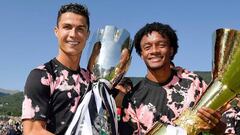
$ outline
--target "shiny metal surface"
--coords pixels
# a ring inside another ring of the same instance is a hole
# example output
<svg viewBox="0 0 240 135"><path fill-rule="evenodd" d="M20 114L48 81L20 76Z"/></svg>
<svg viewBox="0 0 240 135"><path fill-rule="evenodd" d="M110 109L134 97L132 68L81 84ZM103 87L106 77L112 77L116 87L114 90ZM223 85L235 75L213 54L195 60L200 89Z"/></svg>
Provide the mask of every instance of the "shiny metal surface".
<svg viewBox="0 0 240 135"><path fill-rule="evenodd" d="M112 85L115 85L122 77L127 71L130 64L131 60L132 45L129 32L127 30L123 29L119 29L114 26L108 25L94 33L93 37L91 41L92 49L88 63L88 67L87 67L97 78L98 79L105 79L109 81Z"/></svg>
<svg viewBox="0 0 240 135"><path fill-rule="evenodd" d="M224 72L226 72L226 70L230 70L229 67L236 58L232 58L236 55L239 55L240 37L240 31L235 30L231 29L220 29L216 30L215 34L214 34L216 38L215 39L214 49L213 66L213 80L216 78L223 78Z"/></svg>
<svg viewBox="0 0 240 135"><path fill-rule="evenodd" d="M196 109L197 109L203 106L208 107L209 107L215 110L219 108L225 103L229 101L231 99L236 96L236 94L240 93L240 77L239 79L240 73L240 31L231 29L218 29L215 33L216 37L214 47L213 70L213 79L208 88L207 91L201 99L196 107Z"/></svg>
<svg viewBox="0 0 240 135"><path fill-rule="evenodd" d="M167 131L166 130L167 126L159 122L158 122L154 123L154 124L150 130L146 132L146 135L162 135L166 134Z"/></svg>
<svg viewBox="0 0 240 135"><path fill-rule="evenodd" d="M178 118L175 123L180 126L187 130L188 134L193 134L193 135L197 134L201 132L199 128L192 128L195 127L207 126L208 124L197 116L197 110L202 107L212 108L210 109L216 110L220 108L232 99L238 94L240 93L240 65L240 31L229 29L218 29L215 34L216 38L215 39L214 49L213 70L213 74L212 72L213 79L208 87L206 91L196 106L194 106L193 110L189 110Z"/></svg>

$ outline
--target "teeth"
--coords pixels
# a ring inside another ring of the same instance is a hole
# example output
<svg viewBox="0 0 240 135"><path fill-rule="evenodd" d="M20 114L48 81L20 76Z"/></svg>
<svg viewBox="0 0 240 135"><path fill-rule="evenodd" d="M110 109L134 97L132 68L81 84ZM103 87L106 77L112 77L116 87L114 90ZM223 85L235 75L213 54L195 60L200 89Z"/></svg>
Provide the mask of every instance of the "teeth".
<svg viewBox="0 0 240 135"><path fill-rule="evenodd" d="M76 41L68 41L69 44L74 45L78 45L80 43Z"/></svg>
<svg viewBox="0 0 240 135"><path fill-rule="evenodd" d="M150 58L151 61L158 61L162 59L158 57L153 57L155 58Z"/></svg>

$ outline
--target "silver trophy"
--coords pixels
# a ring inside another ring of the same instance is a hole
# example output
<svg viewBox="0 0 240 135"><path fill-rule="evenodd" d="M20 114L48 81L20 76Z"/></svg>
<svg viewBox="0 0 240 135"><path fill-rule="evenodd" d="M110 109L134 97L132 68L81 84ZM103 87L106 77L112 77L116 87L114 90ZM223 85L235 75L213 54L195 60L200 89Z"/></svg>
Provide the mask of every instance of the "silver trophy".
<svg viewBox="0 0 240 135"><path fill-rule="evenodd" d="M98 79L104 79L110 82L110 88L118 83L122 77L126 72L127 71L130 64L131 58L132 45L131 43L130 34L124 29L117 29L116 27L107 25L104 29L99 29L93 36L92 42L93 46L92 52L89 59L88 65L88 69L93 72L93 73L97 78Z"/></svg>
<svg viewBox="0 0 240 135"><path fill-rule="evenodd" d="M89 59L87 69L93 73L95 80L92 85L90 89L84 97L78 108L70 125L65 135L83 135L87 134L92 135L98 134L105 135L114 135L118 134L117 121L116 107L114 99L108 92L120 81L127 71L130 64L132 47L130 36L129 32L124 29L119 29L114 26L107 25L103 29L99 29L93 36L91 41L92 49Z"/></svg>

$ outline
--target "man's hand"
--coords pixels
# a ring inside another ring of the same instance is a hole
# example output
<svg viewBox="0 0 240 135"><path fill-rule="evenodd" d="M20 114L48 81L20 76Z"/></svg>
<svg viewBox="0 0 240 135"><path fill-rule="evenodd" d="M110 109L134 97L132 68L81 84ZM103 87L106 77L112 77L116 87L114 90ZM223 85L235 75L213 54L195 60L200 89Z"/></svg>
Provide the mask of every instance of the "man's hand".
<svg viewBox="0 0 240 135"><path fill-rule="evenodd" d="M219 111L215 111L212 109L203 107L198 110L198 116L207 123L208 123L208 126L204 127L202 127L202 130L210 130L210 134L211 133L218 135L223 135L226 127L226 124L220 120L222 116Z"/></svg>
<svg viewBox="0 0 240 135"><path fill-rule="evenodd" d="M213 109L202 107L204 108L200 108L198 111L198 115L201 119L207 123L208 123L208 125L203 127L202 126L202 130L208 130L212 129L217 126L221 118L221 114L218 112L213 110Z"/></svg>

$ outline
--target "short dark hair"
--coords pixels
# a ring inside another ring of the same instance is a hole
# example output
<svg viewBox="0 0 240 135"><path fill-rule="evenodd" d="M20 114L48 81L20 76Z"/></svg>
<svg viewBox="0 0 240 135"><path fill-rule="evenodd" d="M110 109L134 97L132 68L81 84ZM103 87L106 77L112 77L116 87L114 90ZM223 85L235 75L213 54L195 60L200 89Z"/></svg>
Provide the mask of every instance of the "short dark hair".
<svg viewBox="0 0 240 135"><path fill-rule="evenodd" d="M141 52L142 52L140 44L141 41L143 36L148 34L154 31L158 32L160 34L164 37L168 37L168 38L170 42L171 47L173 47L173 55L171 56L171 60L173 60L176 53L177 53L178 47L178 38L176 34L175 30L172 29L169 25L160 23L158 22L154 22L152 23L148 23L138 31L135 35L134 40L134 44L137 54L141 56Z"/></svg>
<svg viewBox="0 0 240 135"><path fill-rule="evenodd" d="M62 5L58 12L57 21L57 27L60 20L61 15L67 12L71 12L77 14L78 14L85 17L86 18L88 30L89 30L90 26L89 13L88 8L84 5L83 5L76 3L71 3L63 5Z"/></svg>

